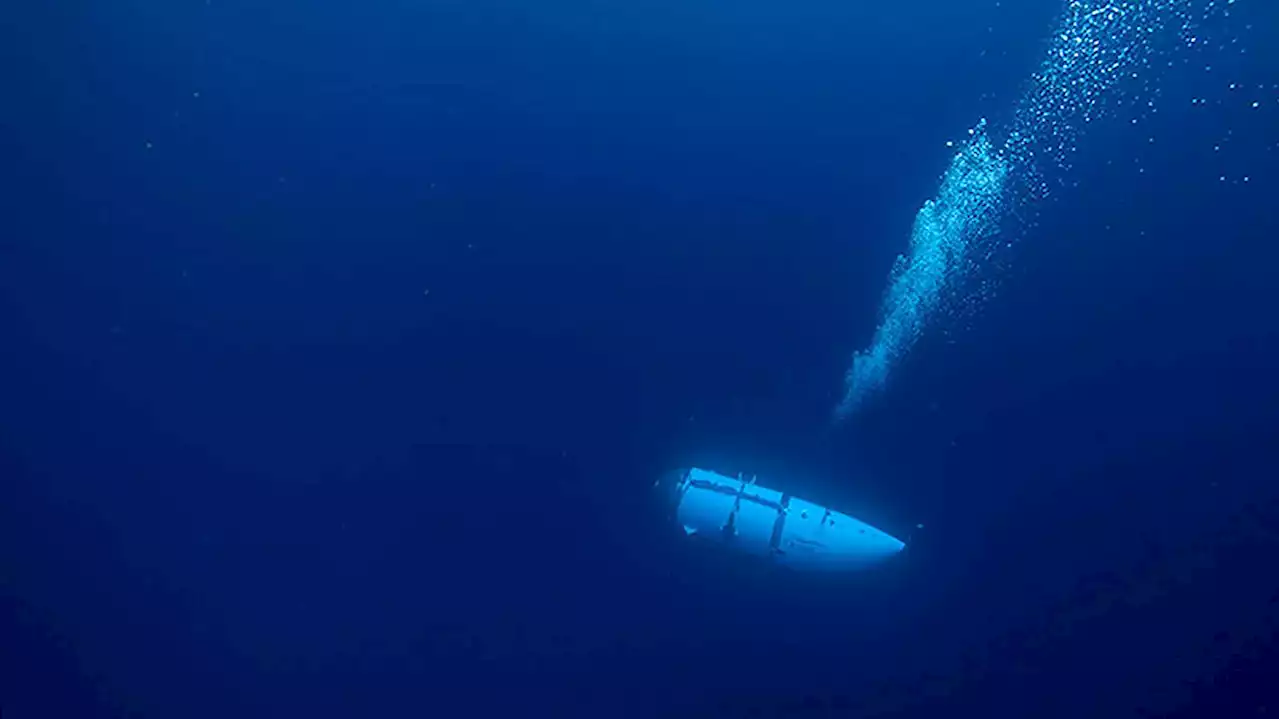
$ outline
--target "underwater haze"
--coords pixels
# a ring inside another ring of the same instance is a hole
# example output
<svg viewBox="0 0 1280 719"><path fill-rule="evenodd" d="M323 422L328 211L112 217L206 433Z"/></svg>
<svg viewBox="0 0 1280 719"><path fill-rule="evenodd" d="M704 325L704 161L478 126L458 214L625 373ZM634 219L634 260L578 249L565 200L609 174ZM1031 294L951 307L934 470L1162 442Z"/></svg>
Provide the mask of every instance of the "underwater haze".
<svg viewBox="0 0 1280 719"><path fill-rule="evenodd" d="M911 3L739 0L368 0L121 0L109 3L21 3L1 26L0 327L0 718L304 717L1038 717L1254 717L1276 713L1277 380L1277 5L1261 0L934 0ZM759 477L760 484L846 513L907 542L900 555L856 573L809 574L685 537L657 480L689 465Z"/></svg>

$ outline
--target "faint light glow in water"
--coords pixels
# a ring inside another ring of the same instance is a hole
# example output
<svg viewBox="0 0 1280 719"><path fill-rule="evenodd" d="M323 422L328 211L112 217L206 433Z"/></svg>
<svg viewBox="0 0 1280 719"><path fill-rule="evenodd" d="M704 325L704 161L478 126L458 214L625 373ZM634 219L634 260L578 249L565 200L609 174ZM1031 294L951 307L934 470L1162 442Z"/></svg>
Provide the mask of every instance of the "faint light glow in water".
<svg viewBox="0 0 1280 719"><path fill-rule="evenodd" d="M867 348L855 353L845 377L845 392L834 413L837 422L848 417L884 388L898 362L930 327L942 319L964 315L990 297L992 285L981 278L1001 248L1009 246L1018 234L1002 227L1009 218L1017 220L1028 201L1046 196L1051 186L1068 172L1080 132L1119 104L1108 99L1117 82L1132 85L1134 94L1144 98L1155 94L1153 62L1169 29L1177 30L1184 45L1194 46L1197 41L1190 0L1076 0L1067 5L1041 64L1014 109L1005 140L995 145L984 120L975 127L944 173L937 194L918 211L908 251L896 259L881 304L880 321ZM1214 12L1215 2L1211 0L1204 12Z"/></svg>

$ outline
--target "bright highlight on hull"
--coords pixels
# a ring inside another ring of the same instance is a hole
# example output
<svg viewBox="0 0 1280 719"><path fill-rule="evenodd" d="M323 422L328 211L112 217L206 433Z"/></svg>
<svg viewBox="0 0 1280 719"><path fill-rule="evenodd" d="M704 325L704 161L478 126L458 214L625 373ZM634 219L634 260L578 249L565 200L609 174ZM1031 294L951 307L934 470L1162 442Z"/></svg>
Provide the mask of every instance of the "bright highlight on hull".
<svg viewBox="0 0 1280 719"><path fill-rule="evenodd" d="M796 569L845 571L861 569L881 562L901 552L905 544L892 536L850 516L776 490L759 486L754 479L735 478L698 468L678 470L671 475L669 488L676 510L676 520L686 535L695 540L709 540L731 549Z"/></svg>

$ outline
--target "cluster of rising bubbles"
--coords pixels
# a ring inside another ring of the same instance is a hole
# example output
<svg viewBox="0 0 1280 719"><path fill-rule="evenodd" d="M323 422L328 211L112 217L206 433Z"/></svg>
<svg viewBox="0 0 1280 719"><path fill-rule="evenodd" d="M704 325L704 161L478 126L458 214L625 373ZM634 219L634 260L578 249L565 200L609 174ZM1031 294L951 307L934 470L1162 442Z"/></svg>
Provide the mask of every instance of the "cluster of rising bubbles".
<svg viewBox="0 0 1280 719"><path fill-rule="evenodd" d="M999 248L1011 242L1002 233L1007 219L1015 217L1028 198L1045 196L1054 176L1061 178L1069 168L1079 134L1106 113L1108 96L1117 83L1128 82L1150 90L1153 64L1171 31L1181 32L1184 40L1193 24L1190 0L1074 0L1067 5L1040 67L1033 74L1014 111L1003 142L994 142L985 120L972 129L945 172L936 196L920 209L913 226L910 248L896 259L882 301L880 321L867 348L855 353L845 377L845 392L834 413L837 422L851 415L884 388L896 364L939 319L972 309L975 294L965 285L977 277Z"/></svg>
<svg viewBox="0 0 1280 719"><path fill-rule="evenodd" d="M883 387L895 359L904 353L922 332L948 287L954 285L957 275L967 264L967 252L997 231L1002 214L1008 171L1007 161L995 150L985 131L985 123L979 123L968 142L954 158L943 177L937 198L925 202L916 215L909 252L897 258L882 303L883 315L869 349L856 355L846 377L846 395L837 409L837 416L844 416L855 410L871 388Z"/></svg>

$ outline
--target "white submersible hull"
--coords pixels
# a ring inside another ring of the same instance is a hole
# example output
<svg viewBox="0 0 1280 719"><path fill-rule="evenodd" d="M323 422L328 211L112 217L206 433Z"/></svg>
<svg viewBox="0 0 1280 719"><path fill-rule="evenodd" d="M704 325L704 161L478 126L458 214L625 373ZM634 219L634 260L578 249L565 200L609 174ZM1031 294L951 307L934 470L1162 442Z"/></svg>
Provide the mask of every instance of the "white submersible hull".
<svg viewBox="0 0 1280 719"><path fill-rule="evenodd" d="M697 467L674 471L671 479L676 518L686 535L710 539L741 552L759 556L779 564L803 570L855 570L875 564L898 554L905 546L902 541L858 519L785 493L760 486L752 479L734 478Z"/></svg>

